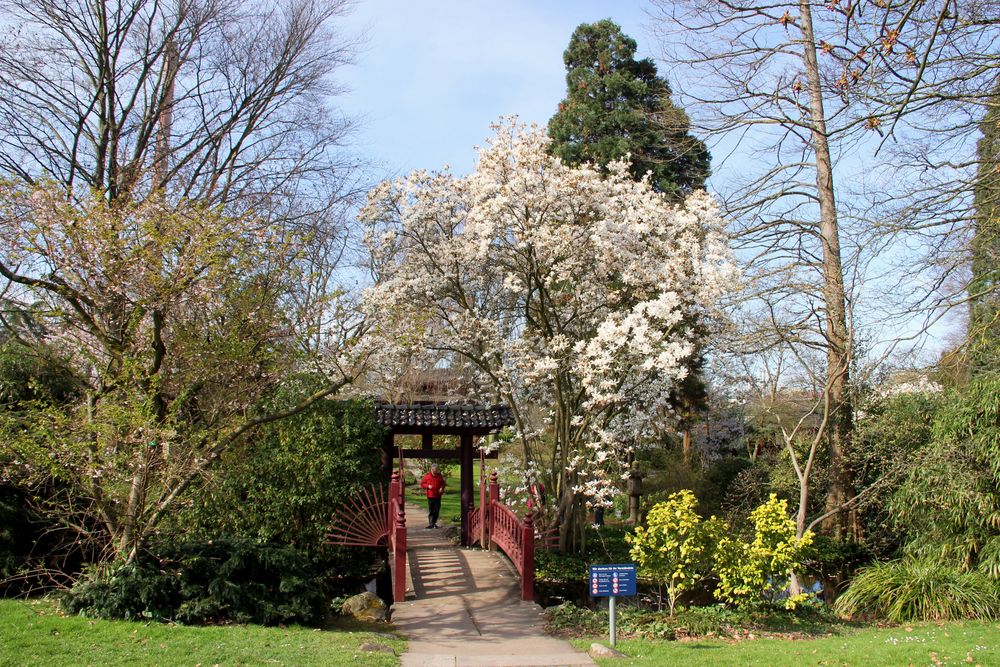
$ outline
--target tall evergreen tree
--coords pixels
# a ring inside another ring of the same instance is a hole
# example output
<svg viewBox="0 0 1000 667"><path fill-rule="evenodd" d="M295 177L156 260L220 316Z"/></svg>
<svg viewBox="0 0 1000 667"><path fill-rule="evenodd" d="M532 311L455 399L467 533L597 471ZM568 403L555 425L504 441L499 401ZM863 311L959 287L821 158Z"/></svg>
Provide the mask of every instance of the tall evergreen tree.
<svg viewBox="0 0 1000 667"><path fill-rule="evenodd" d="M638 179L650 172L653 187L674 199L703 186L710 172L709 153L704 143L690 134L688 114L671 104L671 88L666 80L658 76L655 64L649 59L635 60L637 43L608 18L591 24L581 24L574 32L564 56L567 73L567 95L548 124L552 153L571 165L591 162L601 167L630 153L633 176Z"/></svg>
<svg viewBox="0 0 1000 667"><path fill-rule="evenodd" d="M982 136L977 145L979 167L975 188L976 217L972 240L972 275L969 290L970 303L968 333L972 373L995 367L1000 357L1000 81L989 100L987 112L980 124Z"/></svg>

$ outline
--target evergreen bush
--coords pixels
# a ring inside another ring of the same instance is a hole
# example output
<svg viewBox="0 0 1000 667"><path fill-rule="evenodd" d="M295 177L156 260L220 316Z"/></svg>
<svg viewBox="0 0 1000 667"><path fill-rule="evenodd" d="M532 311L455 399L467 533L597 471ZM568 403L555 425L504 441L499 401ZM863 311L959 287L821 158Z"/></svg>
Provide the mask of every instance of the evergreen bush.
<svg viewBox="0 0 1000 667"><path fill-rule="evenodd" d="M346 548L327 545L326 536L332 521L342 504L373 484L383 484L380 460L383 432L368 401L321 401L311 411L267 425L257 436L225 456L213 477L192 498L191 504L166 527L170 533L194 534L206 541L225 534L262 542L291 546L307 556L327 583L342 582L339 594L370 576L378 564L375 551L356 547ZM281 408L285 401L279 396L275 408Z"/></svg>
<svg viewBox="0 0 1000 667"><path fill-rule="evenodd" d="M329 607L330 592L316 576L309 558L292 547L260 543L244 538L226 538L207 541L161 542L155 549L109 575L98 573L82 580L63 597L62 605L67 612L98 618L134 620L147 619L166 620L189 624L230 622L269 625L293 623L314 626L323 624Z"/></svg>
<svg viewBox="0 0 1000 667"><path fill-rule="evenodd" d="M947 395L934 416L929 443L912 456L912 465L887 505L897 529L903 536L903 553L918 560L934 560L963 571L975 569L995 578L1000 576L1000 483L1000 373L983 373L960 391Z"/></svg>
<svg viewBox="0 0 1000 667"><path fill-rule="evenodd" d="M31 518L23 495L12 487L0 486L0 582L16 574L24 564L27 556L26 550L32 542L35 536L31 524ZM0 594L5 590L0 583Z"/></svg>

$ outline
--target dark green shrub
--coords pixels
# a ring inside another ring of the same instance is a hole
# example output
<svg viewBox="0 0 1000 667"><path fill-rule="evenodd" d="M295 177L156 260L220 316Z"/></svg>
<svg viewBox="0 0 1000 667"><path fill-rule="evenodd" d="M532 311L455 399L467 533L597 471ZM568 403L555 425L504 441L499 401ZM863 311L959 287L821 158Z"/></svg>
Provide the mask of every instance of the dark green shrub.
<svg viewBox="0 0 1000 667"><path fill-rule="evenodd" d="M673 616L661 611L654 611L625 599L619 601L617 611L619 633L623 635L672 640L677 638L713 635L724 637L744 637L748 632L767 633L828 634L832 625L840 621L822 605L803 605L793 611L777 607L761 607L751 610L736 610L717 605L690 607L679 611ZM607 601L602 599L597 611L567 603L545 609L547 628L550 632L570 636L606 634L608 627Z"/></svg>
<svg viewBox="0 0 1000 667"><path fill-rule="evenodd" d="M257 541L292 546L310 558L324 579L354 582L371 575L375 560L373 550L348 549L326 545L326 535L334 514L345 501L373 483L382 483L380 451L384 432L375 419L371 404L363 401L322 401L308 412L270 424L251 440L225 455L214 476L196 494L197 500L165 529L169 532L194 532L206 540L222 535L232 535ZM275 407L283 406L282 398Z"/></svg>
<svg viewBox="0 0 1000 667"><path fill-rule="evenodd" d="M830 625L838 620L823 604L802 604L792 611L780 606L764 606L749 610L734 610L717 605L698 607L690 607L678 613L674 622L676 626L678 635L703 636L710 633L721 635L739 635L746 632L759 632L825 634L829 632Z"/></svg>
<svg viewBox="0 0 1000 667"><path fill-rule="evenodd" d="M580 554L562 553L555 550L549 551L542 550L535 553L535 568L536 578L561 582L584 581L588 575L588 565Z"/></svg>
<svg viewBox="0 0 1000 667"><path fill-rule="evenodd" d="M66 612L97 618L134 620L143 619L172 620L180 601L179 594L180 583L177 577L158 568L154 562L148 559L141 560L123 567L113 576L105 577L95 574L79 581L62 599L62 607Z"/></svg>
<svg viewBox="0 0 1000 667"><path fill-rule="evenodd" d="M99 618L170 620L190 624L229 622L271 625L282 623L320 625L325 620L330 592L317 578L307 555L289 547L257 543L242 537L216 540L158 544L155 556L147 554L109 576L96 576L80 581L63 599L65 611Z"/></svg>
<svg viewBox="0 0 1000 667"><path fill-rule="evenodd" d="M13 340L0 343L0 409L17 407L21 403L36 401L46 403L60 403L75 395L79 386L68 368L58 357L45 346L29 348Z"/></svg>
<svg viewBox="0 0 1000 667"><path fill-rule="evenodd" d="M748 624L749 613L724 607L720 605L713 605L701 607L689 607L678 612L671 622L675 631L682 635L701 636L711 633L725 636L735 628Z"/></svg>
<svg viewBox="0 0 1000 667"><path fill-rule="evenodd" d="M567 582L584 581L588 576L588 568L590 564L601 563L619 563L630 562L629 551L630 547L624 537L631 527L623 525L606 525L600 529L588 528L586 546L582 553L560 553L555 550L535 550L535 567L536 577L553 581Z"/></svg>
<svg viewBox="0 0 1000 667"><path fill-rule="evenodd" d="M608 628L608 616L606 611L595 611L585 607L580 607L569 602L545 609L545 615L546 631L552 634L568 636L585 635L596 635L606 633Z"/></svg>
<svg viewBox="0 0 1000 667"><path fill-rule="evenodd" d="M837 611L850 617L874 617L892 622L931 621L969 619L994 619L1000 612L1000 588L994 580L979 572L965 572L937 561L907 558L873 565L859 571L845 593L835 602Z"/></svg>

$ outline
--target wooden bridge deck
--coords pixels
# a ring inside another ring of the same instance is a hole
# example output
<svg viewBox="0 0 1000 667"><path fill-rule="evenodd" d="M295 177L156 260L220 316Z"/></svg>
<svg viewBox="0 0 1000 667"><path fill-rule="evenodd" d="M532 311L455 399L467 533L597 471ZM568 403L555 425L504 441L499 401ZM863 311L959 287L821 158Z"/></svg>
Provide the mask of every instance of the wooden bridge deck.
<svg viewBox="0 0 1000 667"><path fill-rule="evenodd" d="M520 579L509 562L499 553L453 546L444 536L445 529L424 529L425 508L415 504L406 504L408 527L407 535L409 571L407 600L393 605L392 622L396 629L409 639L409 650L402 657L402 667L435 667L447 665L470 667L581 665L595 665L590 657L577 651L567 642L547 636L543 630L542 608L535 603L520 601Z"/></svg>

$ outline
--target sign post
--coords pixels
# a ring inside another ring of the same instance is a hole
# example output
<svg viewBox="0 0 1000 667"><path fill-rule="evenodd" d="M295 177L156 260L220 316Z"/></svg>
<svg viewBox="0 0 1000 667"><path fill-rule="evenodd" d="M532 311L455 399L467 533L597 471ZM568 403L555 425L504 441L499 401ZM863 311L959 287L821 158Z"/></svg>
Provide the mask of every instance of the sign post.
<svg viewBox="0 0 1000 667"><path fill-rule="evenodd" d="M636 592L636 563L625 564L591 565L589 569L589 589L591 597L609 597L609 632L611 647L616 647L616 597L621 596L634 596Z"/></svg>

